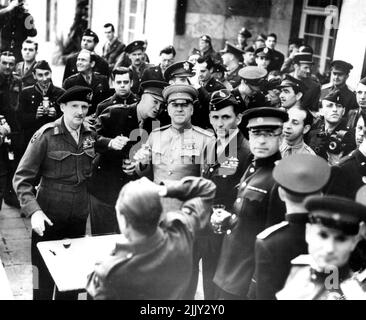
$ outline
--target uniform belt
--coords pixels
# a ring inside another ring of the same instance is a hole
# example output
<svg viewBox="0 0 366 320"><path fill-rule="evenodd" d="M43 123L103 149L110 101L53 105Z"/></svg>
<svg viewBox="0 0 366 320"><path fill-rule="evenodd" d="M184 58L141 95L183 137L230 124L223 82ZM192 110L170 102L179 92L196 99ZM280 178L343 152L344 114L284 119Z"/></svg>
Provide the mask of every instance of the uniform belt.
<svg viewBox="0 0 366 320"><path fill-rule="evenodd" d="M71 192L75 192L87 190L86 189L87 186L86 181L76 184L73 184L65 182L52 179L49 179L42 177L40 184L41 189L42 188L48 188L53 190Z"/></svg>

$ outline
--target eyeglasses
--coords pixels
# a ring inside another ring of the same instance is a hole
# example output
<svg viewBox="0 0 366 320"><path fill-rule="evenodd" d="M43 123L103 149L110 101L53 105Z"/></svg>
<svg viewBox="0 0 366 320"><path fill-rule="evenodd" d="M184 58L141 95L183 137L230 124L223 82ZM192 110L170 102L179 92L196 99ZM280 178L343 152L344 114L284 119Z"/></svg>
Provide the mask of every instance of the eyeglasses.
<svg viewBox="0 0 366 320"><path fill-rule="evenodd" d="M250 131L249 133L251 137L256 139L262 136L265 138L272 138L277 137L282 135L282 133L279 133L271 131L262 130L259 130L255 131Z"/></svg>

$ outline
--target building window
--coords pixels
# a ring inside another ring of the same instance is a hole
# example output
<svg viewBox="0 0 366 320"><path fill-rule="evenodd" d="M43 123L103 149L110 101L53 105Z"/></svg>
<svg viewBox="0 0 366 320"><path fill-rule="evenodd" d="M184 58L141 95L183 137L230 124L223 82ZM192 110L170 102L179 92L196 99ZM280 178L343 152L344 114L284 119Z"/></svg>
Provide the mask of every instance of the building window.
<svg viewBox="0 0 366 320"><path fill-rule="evenodd" d="M337 33L337 25L340 14L341 4L342 6L342 0L305 0L304 3L299 36L304 39L306 43L314 49L314 60L318 67L321 74L328 72L333 57Z"/></svg>
<svg viewBox="0 0 366 320"><path fill-rule="evenodd" d="M124 32L124 39L125 43L129 43L137 39L137 37L141 37L145 32L145 24L146 4L146 0L126 0L125 5L125 9Z"/></svg>

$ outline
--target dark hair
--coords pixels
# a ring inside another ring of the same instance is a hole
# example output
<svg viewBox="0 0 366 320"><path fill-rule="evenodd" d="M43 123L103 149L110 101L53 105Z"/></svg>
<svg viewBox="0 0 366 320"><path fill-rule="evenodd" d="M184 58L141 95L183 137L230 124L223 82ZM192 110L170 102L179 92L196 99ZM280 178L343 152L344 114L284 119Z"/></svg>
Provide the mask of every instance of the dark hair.
<svg viewBox="0 0 366 320"><path fill-rule="evenodd" d="M35 51L38 51L38 47L39 47L38 43L30 39L27 39L22 43L25 44L23 43L32 44L35 46Z"/></svg>
<svg viewBox="0 0 366 320"><path fill-rule="evenodd" d="M166 47L161 50L159 55L165 54L170 55L168 54L173 54L173 57L177 56L176 55L176 51L174 47L175 46L170 46Z"/></svg>
<svg viewBox="0 0 366 320"><path fill-rule="evenodd" d="M109 23L108 23L104 25L104 28L108 28L111 27L112 28L112 32L115 32L115 29L113 24Z"/></svg>
<svg viewBox="0 0 366 320"><path fill-rule="evenodd" d="M313 54L314 52L312 47L308 45L304 44L305 45L300 46L299 51L301 53L309 53Z"/></svg>
<svg viewBox="0 0 366 320"><path fill-rule="evenodd" d="M269 37L273 37L277 43L277 35L274 33L272 33L268 35L267 38L268 40Z"/></svg>
<svg viewBox="0 0 366 320"><path fill-rule="evenodd" d="M312 126L314 121L314 117L309 110L301 106L297 108L299 109L298 110L304 111L306 114L306 116L304 120L304 126L308 125Z"/></svg>
<svg viewBox="0 0 366 320"><path fill-rule="evenodd" d="M204 57L200 56L197 60L197 63L205 63L205 61L207 65L207 69L210 70L213 68L214 68L215 65L211 57L209 56Z"/></svg>
<svg viewBox="0 0 366 320"><path fill-rule="evenodd" d="M114 80L116 75L120 75L129 74L129 77L132 82L133 78L133 73L132 69L124 67L118 67L112 71L112 79Z"/></svg>
<svg viewBox="0 0 366 320"><path fill-rule="evenodd" d="M90 63L98 61L97 60L97 55L95 53L90 51L86 49L84 49L80 51L79 54L82 52L86 52L90 54Z"/></svg>

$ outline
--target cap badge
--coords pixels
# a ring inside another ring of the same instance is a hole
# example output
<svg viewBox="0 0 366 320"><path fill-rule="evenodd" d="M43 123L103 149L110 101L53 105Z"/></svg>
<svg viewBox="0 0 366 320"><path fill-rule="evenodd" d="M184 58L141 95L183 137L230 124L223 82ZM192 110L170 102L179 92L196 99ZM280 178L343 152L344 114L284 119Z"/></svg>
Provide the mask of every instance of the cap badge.
<svg viewBox="0 0 366 320"><path fill-rule="evenodd" d="M259 124L263 124L264 123L264 119L261 117L260 116L257 120L258 125Z"/></svg>
<svg viewBox="0 0 366 320"><path fill-rule="evenodd" d="M206 36L204 36L203 35L202 40L207 41L208 40Z"/></svg>
<svg viewBox="0 0 366 320"><path fill-rule="evenodd" d="M220 93L220 97L225 98L226 97L225 93L221 91Z"/></svg>
<svg viewBox="0 0 366 320"><path fill-rule="evenodd" d="M134 45L137 46L138 46L138 42L135 42Z"/></svg>
<svg viewBox="0 0 366 320"><path fill-rule="evenodd" d="M266 54L268 54L269 50L268 48L264 48L263 52Z"/></svg>
<svg viewBox="0 0 366 320"><path fill-rule="evenodd" d="M93 98L93 93L92 92L88 94L87 95L86 97L90 102Z"/></svg>
<svg viewBox="0 0 366 320"><path fill-rule="evenodd" d="M332 217L333 220L338 221L342 218L341 217L340 214L333 214Z"/></svg>
<svg viewBox="0 0 366 320"><path fill-rule="evenodd" d="M187 62L183 64L183 68L187 71L191 70L190 69L190 66L188 62Z"/></svg>

